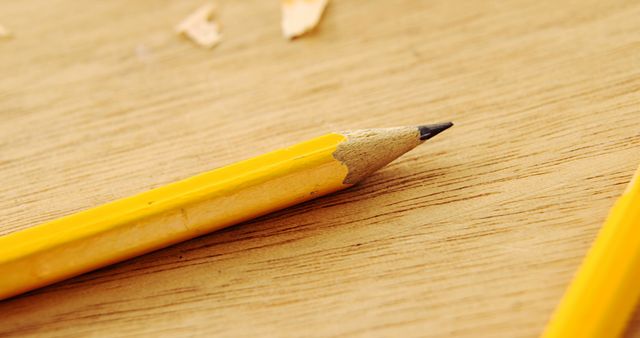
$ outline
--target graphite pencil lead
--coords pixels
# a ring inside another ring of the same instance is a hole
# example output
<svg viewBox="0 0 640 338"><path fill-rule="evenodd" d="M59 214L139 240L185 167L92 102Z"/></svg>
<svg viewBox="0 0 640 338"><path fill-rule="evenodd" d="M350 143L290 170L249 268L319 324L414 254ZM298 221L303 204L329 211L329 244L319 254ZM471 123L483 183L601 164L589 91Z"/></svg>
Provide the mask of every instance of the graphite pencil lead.
<svg viewBox="0 0 640 338"><path fill-rule="evenodd" d="M431 138L449 128L454 125L452 122L447 122L443 123L434 124L426 125L417 126L420 133L420 140L427 140Z"/></svg>

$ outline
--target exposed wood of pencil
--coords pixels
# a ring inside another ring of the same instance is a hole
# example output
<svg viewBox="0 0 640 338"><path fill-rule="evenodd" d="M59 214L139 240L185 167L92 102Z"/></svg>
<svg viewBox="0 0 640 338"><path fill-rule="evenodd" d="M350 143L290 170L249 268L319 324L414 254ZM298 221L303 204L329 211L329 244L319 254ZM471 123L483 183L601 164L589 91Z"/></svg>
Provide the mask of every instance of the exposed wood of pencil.
<svg viewBox="0 0 640 338"><path fill-rule="evenodd" d="M620 0L600 1L332 0L316 30L290 43L282 39L278 1L218 0L225 38L214 50L204 50L175 35L171 28L206 1L23 1L0 1L0 23L12 31L13 39L0 39L0 233L5 234L160 186L331 131L452 120L456 126L406 155L350 189L0 302L0 337L172 336L281 337L539 337L615 201L621 195L640 161L640 43L640 2ZM640 313L635 313L627 335L640 337Z"/></svg>
<svg viewBox="0 0 640 338"><path fill-rule="evenodd" d="M286 148L192 177L172 184L71 215L21 231L0 237L0 300L108 265L189 239L271 212L349 187L421 143L424 138L423 129L437 134L451 125L442 125L364 130L339 134L329 134Z"/></svg>

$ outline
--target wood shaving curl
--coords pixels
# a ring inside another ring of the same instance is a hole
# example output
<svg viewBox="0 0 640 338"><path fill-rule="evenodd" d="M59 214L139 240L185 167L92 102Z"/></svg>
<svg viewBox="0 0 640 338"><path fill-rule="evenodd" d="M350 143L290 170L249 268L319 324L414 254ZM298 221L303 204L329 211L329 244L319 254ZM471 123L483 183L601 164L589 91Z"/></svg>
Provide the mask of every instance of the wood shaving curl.
<svg viewBox="0 0 640 338"><path fill-rule="evenodd" d="M8 38L12 36L11 32L7 29L4 26L0 25L0 38Z"/></svg>
<svg viewBox="0 0 640 338"><path fill-rule="evenodd" d="M206 48L212 48L220 42L221 38L221 34L220 25L213 18L216 7L214 4L210 3L202 6L181 22L176 28L176 33L184 35L199 45Z"/></svg>
<svg viewBox="0 0 640 338"><path fill-rule="evenodd" d="M328 0L281 0L282 22L281 22L283 34L285 38L290 39L300 36L316 27L319 22L323 12L328 3Z"/></svg>

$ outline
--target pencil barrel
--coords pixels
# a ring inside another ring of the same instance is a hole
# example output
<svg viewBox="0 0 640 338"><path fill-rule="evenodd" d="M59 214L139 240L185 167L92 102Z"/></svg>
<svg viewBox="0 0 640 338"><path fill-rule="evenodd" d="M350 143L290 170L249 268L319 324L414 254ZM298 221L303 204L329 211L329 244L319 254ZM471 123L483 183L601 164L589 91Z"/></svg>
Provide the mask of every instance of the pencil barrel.
<svg viewBox="0 0 640 338"><path fill-rule="evenodd" d="M46 285L192 238L347 187L343 182L349 169L333 157L337 145L345 140L344 135L330 134L295 146L264 155L124 199L91 209L0 238L0 300Z"/></svg>
<svg viewBox="0 0 640 338"><path fill-rule="evenodd" d="M568 337L580 337L591 338L620 336L635 307L640 296L640 289L636 286L640 278L640 210L637 190L620 198L612 209L606 221L555 312L543 335L544 338Z"/></svg>

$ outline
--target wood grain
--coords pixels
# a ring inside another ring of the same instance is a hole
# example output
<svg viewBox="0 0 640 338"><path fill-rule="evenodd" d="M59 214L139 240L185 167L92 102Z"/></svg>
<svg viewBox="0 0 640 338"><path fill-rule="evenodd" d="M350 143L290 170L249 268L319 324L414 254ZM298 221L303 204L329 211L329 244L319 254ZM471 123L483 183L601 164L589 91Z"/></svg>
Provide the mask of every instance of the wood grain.
<svg viewBox="0 0 640 338"><path fill-rule="evenodd" d="M223 26L223 42L213 50L201 49L175 35L172 27L203 3L195 1L28 1L0 1L0 22L15 34L0 43L0 234L5 234L331 131L454 120L456 126L368 179L358 187L5 301L0 302L0 336L68 337L85 336L327 336L534 337L540 333L609 210L640 162L640 4L636 1L394 1L336 0L330 4L317 31L292 43L281 38L278 1L220 1L219 19ZM636 314L627 335L640 337L640 313Z"/></svg>

